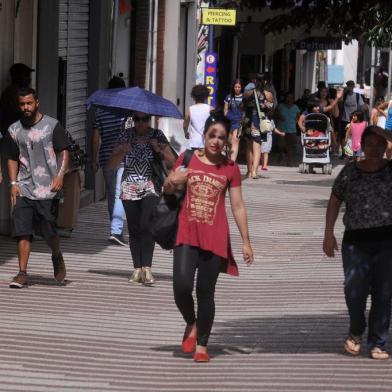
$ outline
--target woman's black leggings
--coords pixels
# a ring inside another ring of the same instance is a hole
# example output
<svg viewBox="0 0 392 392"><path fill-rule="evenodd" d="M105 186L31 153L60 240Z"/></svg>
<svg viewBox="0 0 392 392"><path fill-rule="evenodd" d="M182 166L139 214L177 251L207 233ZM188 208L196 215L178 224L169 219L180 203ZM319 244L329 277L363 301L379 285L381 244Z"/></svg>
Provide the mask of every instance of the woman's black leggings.
<svg viewBox="0 0 392 392"><path fill-rule="evenodd" d="M153 208L158 202L158 196L152 195L139 200L132 201L130 200L123 200L123 204L127 220L129 235L129 244L134 266L134 268L151 267L155 243L149 229L149 221Z"/></svg>
<svg viewBox="0 0 392 392"><path fill-rule="evenodd" d="M188 326L196 322L197 332L197 344L203 346L207 346L208 341L214 319L215 311L214 293L217 280L222 264L222 258L202 249L185 245L181 245L174 248L173 285L175 302L183 317ZM197 319L195 313L193 295L194 279L196 269L198 269L196 284L197 308Z"/></svg>

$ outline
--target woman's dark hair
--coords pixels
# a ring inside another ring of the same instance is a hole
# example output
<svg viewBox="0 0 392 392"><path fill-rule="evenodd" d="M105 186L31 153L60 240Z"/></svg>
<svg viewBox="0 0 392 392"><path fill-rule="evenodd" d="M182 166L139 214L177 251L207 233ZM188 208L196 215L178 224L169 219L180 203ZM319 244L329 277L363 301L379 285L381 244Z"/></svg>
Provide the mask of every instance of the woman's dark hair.
<svg viewBox="0 0 392 392"><path fill-rule="evenodd" d="M235 96L235 93L234 88L236 84L240 84L241 88L241 94L243 90L243 84L241 80L242 79L235 79L232 84L231 86L230 95L230 96L233 100Z"/></svg>
<svg viewBox="0 0 392 392"><path fill-rule="evenodd" d="M210 115L206 120L203 134L205 135L208 131L211 126L215 124L221 124L224 128L226 132L227 139L229 139L229 137L231 126L231 122L224 114L220 112L212 111ZM227 143L224 149L224 154L226 161L229 159L231 151L231 146L229 142L227 140Z"/></svg>
<svg viewBox="0 0 392 392"><path fill-rule="evenodd" d="M364 120L364 115L363 111L357 110L353 112L350 117L351 117L351 121L354 115L357 117L357 118L359 122L363 122Z"/></svg>
<svg viewBox="0 0 392 392"><path fill-rule="evenodd" d="M191 91L191 96L195 101L197 103L202 103L206 100L209 95L209 89L204 85L200 84L195 86L194 86Z"/></svg>
<svg viewBox="0 0 392 392"><path fill-rule="evenodd" d="M219 112L211 112L210 116L206 119L204 130L204 134L207 134L206 133L211 126L215 124L220 124L225 128L227 135L229 135L231 126L231 122L223 113Z"/></svg>
<svg viewBox="0 0 392 392"><path fill-rule="evenodd" d="M256 79L256 81L255 86L256 90L263 91L265 86L265 79L263 74L257 74Z"/></svg>
<svg viewBox="0 0 392 392"><path fill-rule="evenodd" d="M387 142L386 138L382 135L385 133L385 130L382 128L376 125L372 125L367 127L366 127L361 137L361 145L365 145L366 143L367 138L373 135L375 135L382 139L386 146Z"/></svg>
<svg viewBox="0 0 392 392"><path fill-rule="evenodd" d="M329 91L327 87L325 86L321 88L317 91L316 97L319 99L321 98L321 90L327 90L327 94L326 99L328 100L330 98L329 95Z"/></svg>
<svg viewBox="0 0 392 392"><path fill-rule="evenodd" d="M312 99L307 102L307 109L308 113L312 113L314 108L320 106L320 103L318 99Z"/></svg>

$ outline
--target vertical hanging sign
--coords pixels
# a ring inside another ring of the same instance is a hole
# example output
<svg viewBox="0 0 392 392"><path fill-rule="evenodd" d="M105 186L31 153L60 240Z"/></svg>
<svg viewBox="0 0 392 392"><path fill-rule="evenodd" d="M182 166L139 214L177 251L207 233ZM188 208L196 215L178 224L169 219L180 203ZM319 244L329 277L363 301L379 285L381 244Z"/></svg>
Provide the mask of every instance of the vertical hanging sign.
<svg viewBox="0 0 392 392"><path fill-rule="evenodd" d="M209 90L210 93L207 102L211 106L215 107L216 101L216 96L217 82L216 78L217 68L217 53L213 52L207 52L205 56L205 84Z"/></svg>

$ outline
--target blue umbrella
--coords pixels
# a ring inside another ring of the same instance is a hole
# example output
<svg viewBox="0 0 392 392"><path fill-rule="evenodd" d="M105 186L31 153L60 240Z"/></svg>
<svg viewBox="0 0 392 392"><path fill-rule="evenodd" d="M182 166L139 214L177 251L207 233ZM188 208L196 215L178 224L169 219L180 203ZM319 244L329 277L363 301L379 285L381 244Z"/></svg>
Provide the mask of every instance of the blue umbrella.
<svg viewBox="0 0 392 392"><path fill-rule="evenodd" d="M181 114L175 105L170 101L160 96L138 87L134 87L130 88L102 89L95 91L88 99L86 104L89 108L92 105L100 107L104 109L115 113L121 116L128 116L130 111L137 111L152 115L177 118L182 118Z"/></svg>

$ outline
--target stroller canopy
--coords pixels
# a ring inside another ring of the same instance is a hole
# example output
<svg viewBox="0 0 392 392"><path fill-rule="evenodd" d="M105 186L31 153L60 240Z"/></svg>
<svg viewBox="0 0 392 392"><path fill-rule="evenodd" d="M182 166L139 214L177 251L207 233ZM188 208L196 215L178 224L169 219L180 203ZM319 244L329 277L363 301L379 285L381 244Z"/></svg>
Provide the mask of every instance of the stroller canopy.
<svg viewBox="0 0 392 392"><path fill-rule="evenodd" d="M305 129L307 130L314 129L312 130L317 130L321 132L327 132L328 128L329 121L327 116L325 114L319 113L312 113L305 116Z"/></svg>

